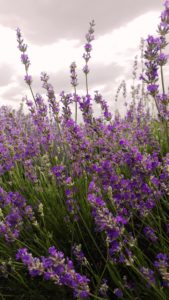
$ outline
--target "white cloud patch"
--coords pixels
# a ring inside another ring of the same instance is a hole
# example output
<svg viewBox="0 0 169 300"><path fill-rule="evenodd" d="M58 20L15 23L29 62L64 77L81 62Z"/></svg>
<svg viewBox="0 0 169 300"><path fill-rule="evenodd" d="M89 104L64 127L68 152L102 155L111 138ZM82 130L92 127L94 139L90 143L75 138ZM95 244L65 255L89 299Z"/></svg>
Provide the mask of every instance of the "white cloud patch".
<svg viewBox="0 0 169 300"><path fill-rule="evenodd" d="M94 43L95 45L93 53L93 59L95 63L102 62L106 65L115 62L125 67L129 60L134 59L133 52L137 52L141 38L147 38L147 34L155 34L156 32L157 25L159 21L159 16L160 12L149 12L133 20L126 25L114 30L110 33L99 37Z"/></svg>

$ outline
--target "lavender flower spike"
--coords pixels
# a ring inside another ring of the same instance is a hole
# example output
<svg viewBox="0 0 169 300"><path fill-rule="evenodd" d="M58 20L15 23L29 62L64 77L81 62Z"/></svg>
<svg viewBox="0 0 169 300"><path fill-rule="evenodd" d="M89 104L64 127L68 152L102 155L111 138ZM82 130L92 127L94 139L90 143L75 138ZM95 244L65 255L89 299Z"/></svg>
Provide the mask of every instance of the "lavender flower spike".
<svg viewBox="0 0 169 300"><path fill-rule="evenodd" d="M86 40L87 42L84 47L85 51L85 54L84 52L83 57L85 61L85 66L83 67L83 71L86 77L86 86L87 96L88 94L88 84L87 75L89 72L88 62L91 57L90 53L92 49L91 41L95 40L94 39L94 34L93 36L95 23L93 19L90 23L90 26L87 34L86 35Z"/></svg>
<svg viewBox="0 0 169 300"><path fill-rule="evenodd" d="M89 280L86 276L81 275L75 271L72 261L67 258L65 258L63 253L59 251L53 246L48 249L49 254L49 258L43 257L39 258L34 256L25 248L19 249L16 255L16 259L22 261L24 265L26 265L29 271L29 274L33 277L43 275L45 280L50 280L59 285L65 285L72 288L74 292L74 297L79 299L83 299L89 297L89 288L88 284Z"/></svg>

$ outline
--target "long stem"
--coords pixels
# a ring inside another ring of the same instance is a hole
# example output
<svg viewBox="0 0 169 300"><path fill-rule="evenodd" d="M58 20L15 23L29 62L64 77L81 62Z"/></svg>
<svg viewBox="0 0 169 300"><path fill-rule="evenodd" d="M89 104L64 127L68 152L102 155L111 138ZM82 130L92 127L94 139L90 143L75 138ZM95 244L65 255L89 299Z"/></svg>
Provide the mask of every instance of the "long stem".
<svg viewBox="0 0 169 300"><path fill-rule="evenodd" d="M167 139L167 145L169 148L169 135L168 124L166 120L165 119L164 129ZM161 78L162 86L163 94L165 94L165 90L164 79L163 68L164 67L160 66Z"/></svg>
<svg viewBox="0 0 169 300"><path fill-rule="evenodd" d="M160 116L160 111L156 97L155 95L154 98L153 96L156 106L159 116Z"/></svg>
<svg viewBox="0 0 169 300"><path fill-rule="evenodd" d="M163 94L165 94L165 90L164 81L163 71L163 67L161 66L160 66L161 78L162 86Z"/></svg>
<svg viewBox="0 0 169 300"><path fill-rule="evenodd" d="M67 167L69 170L69 163L67 155L67 151L66 146L68 146L68 145L65 140L62 134L59 122L59 119L57 115L55 115L55 121L57 125L58 132L62 142L62 145L61 146L65 154L65 159L67 163Z"/></svg>
<svg viewBox="0 0 169 300"><path fill-rule="evenodd" d="M76 87L74 87L75 95L75 123L77 123L77 97L76 97L77 95L76 91Z"/></svg>
<svg viewBox="0 0 169 300"><path fill-rule="evenodd" d="M28 84L30 91L34 100L36 106L36 104L35 96L32 89L31 84ZM28 72L25 66L26 75L28 76Z"/></svg>
<svg viewBox="0 0 169 300"><path fill-rule="evenodd" d="M88 79L87 74L85 74L86 80L86 90L88 96Z"/></svg>
<svg viewBox="0 0 169 300"><path fill-rule="evenodd" d="M163 67L161 65L160 67L161 78L162 86L163 94L165 94L165 90L164 81L163 71ZM160 48L160 55L162 53Z"/></svg>

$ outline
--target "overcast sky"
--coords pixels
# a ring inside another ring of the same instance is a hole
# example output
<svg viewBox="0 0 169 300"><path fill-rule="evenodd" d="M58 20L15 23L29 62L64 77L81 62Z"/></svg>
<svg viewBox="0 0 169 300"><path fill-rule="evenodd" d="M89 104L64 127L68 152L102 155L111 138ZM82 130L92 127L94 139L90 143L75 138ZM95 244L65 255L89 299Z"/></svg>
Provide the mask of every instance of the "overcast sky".
<svg viewBox="0 0 169 300"><path fill-rule="evenodd" d="M89 27L89 23L93 18L96 24L95 29L95 40L93 43L93 50L91 54L89 81L89 88L92 94L96 89L100 91L108 101L110 106L113 107L114 99L116 92L121 80L125 79L129 85L132 74L132 67L134 60L136 54L140 55L139 49L140 37L146 38L148 34L155 34L160 14L163 8L162 4L162 0L73 0L14 0L0 0L0 37L1 41L0 52L0 105L4 105L9 104L15 107L19 105L23 96L27 95L31 98L29 91L23 79L25 74L24 67L20 61L20 54L17 48L16 35L15 30L18 26L21 30L25 41L28 45L28 53L31 63L29 72L34 78L33 86L34 92L42 92L41 85L39 78L42 71L46 71L50 75L52 83L57 94L64 90L67 92L72 92L69 76L69 67L72 61L76 61L79 80L78 90L80 94L85 93L85 82L82 70L84 63L82 56L84 51L85 37Z"/></svg>

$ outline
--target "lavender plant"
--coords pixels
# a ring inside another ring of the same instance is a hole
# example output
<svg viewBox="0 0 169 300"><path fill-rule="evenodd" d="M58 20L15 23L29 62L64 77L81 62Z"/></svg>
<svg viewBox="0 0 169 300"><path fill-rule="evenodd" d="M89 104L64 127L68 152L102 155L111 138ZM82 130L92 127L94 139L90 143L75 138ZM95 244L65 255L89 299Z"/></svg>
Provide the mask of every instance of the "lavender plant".
<svg viewBox="0 0 169 300"><path fill-rule="evenodd" d="M60 92L61 109L53 87L49 82L49 76L45 73L41 73L41 81L46 92L47 101L39 94L34 94L32 86L33 79L28 73L30 62L26 53L27 49L19 29L17 29L18 48L21 52L21 59L26 71L25 80L30 89L33 100L25 98L29 113L25 114L21 107L18 111L5 106L0 107L0 274L1 278L0 295L2 299L38 299L42 300L67 299L148 299L165 300L169 298L169 244L168 240L169 226L169 149L167 145L168 95L165 91L163 68L167 61L167 56L163 51L167 43L169 2L165 0L157 37L149 36L144 54L145 69L143 65L143 47L141 59L143 85L141 90L134 86L134 82L137 78L137 69L138 61L134 63L133 75L133 87L131 91L131 100L126 93L126 85L124 81L119 89L123 88L123 98L127 104L124 118L118 113L111 113L103 96L97 90L94 96L90 95L87 76L89 72L88 64L92 48L91 42L94 38L94 22L90 23L89 31L86 37L85 53L83 57L85 61L86 93L80 96L76 91L77 81L75 62L71 64L71 82L75 93ZM148 94L152 96L157 106L158 114L155 118L145 103L145 98L149 99L144 91L146 85ZM94 118L92 105L94 101L101 106L102 114ZM83 121L80 125L77 121L78 108L82 112ZM75 103L75 118L71 110L71 103ZM160 93L159 77L160 77L162 93Z"/></svg>
<svg viewBox="0 0 169 300"><path fill-rule="evenodd" d="M168 150L169 144L169 139L168 118L169 114L168 95L166 92L166 89L164 79L164 67L167 63L168 59L168 54L165 54L164 50L167 45L167 35L169 31L169 2L168 0L164 2L164 9L161 14L160 21L157 32L158 32L158 36L156 37L149 35L147 39L146 49L144 53L145 60L145 70L144 75L140 76L142 80L147 83L147 89L148 93L152 96L155 102L158 114L158 116L163 127L164 133L161 133L166 136L165 143ZM161 91L160 93L160 80L161 82Z"/></svg>

